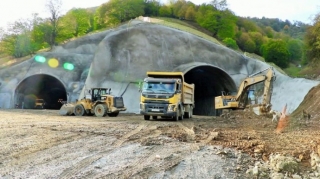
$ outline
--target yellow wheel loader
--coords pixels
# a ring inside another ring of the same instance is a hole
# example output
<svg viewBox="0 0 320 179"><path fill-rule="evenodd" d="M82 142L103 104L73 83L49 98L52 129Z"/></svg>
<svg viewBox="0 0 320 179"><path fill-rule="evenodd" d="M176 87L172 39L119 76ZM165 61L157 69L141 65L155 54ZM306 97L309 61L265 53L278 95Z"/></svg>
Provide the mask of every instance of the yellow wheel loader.
<svg viewBox="0 0 320 179"><path fill-rule="evenodd" d="M90 95L86 95L83 99L79 100L74 103L68 103L63 105L60 110L60 114L63 115L72 115L79 116L94 115L98 117L103 117L107 115L110 117L114 117L118 116L119 112L122 111L126 111L126 107L124 105L123 99L122 97L118 97L111 95L111 89L109 88L91 88L91 90L89 90Z"/></svg>

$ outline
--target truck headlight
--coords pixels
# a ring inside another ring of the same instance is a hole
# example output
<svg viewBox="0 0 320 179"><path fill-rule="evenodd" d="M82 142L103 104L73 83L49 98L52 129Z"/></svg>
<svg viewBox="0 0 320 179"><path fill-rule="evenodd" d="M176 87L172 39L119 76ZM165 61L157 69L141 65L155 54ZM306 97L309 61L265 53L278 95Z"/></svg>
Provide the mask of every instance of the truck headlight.
<svg viewBox="0 0 320 179"><path fill-rule="evenodd" d="M168 107L168 111L174 111L175 105L169 105Z"/></svg>
<svg viewBox="0 0 320 179"><path fill-rule="evenodd" d="M140 104L140 110L144 111L145 109L145 105L141 103Z"/></svg>

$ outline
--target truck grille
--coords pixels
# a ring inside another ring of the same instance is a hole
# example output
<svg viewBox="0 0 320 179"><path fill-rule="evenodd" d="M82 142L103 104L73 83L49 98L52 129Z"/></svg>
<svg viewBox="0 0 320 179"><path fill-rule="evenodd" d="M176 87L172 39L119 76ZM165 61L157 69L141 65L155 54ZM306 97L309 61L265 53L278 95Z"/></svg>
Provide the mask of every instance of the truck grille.
<svg viewBox="0 0 320 179"><path fill-rule="evenodd" d="M147 104L146 107L146 112L155 113L166 113L168 106L167 104Z"/></svg>
<svg viewBox="0 0 320 179"><path fill-rule="evenodd" d="M123 98L121 97L114 97L114 106L118 108L120 108L124 107L124 105Z"/></svg>

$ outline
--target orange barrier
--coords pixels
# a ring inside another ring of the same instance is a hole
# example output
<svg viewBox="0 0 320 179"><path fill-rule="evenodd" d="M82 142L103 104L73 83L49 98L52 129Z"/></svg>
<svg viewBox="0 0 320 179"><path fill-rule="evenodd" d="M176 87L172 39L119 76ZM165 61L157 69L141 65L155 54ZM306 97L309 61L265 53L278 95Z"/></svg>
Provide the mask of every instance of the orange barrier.
<svg viewBox="0 0 320 179"><path fill-rule="evenodd" d="M282 110L280 119L279 119L276 130L277 133L282 133L288 124L289 120L289 116L286 115L287 103Z"/></svg>

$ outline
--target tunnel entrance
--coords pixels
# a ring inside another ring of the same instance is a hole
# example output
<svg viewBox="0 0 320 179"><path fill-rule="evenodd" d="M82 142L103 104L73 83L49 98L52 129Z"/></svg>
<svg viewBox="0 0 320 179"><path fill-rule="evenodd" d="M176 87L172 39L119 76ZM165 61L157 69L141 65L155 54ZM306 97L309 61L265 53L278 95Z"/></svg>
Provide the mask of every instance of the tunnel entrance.
<svg viewBox="0 0 320 179"><path fill-rule="evenodd" d="M29 77L25 79L20 83L16 89L15 94L15 108L33 109L37 108L52 109L60 109L62 105L59 100L67 101L67 95L66 90L63 84L56 78L49 75L42 74L40 75L34 75Z"/></svg>
<svg viewBox="0 0 320 179"><path fill-rule="evenodd" d="M187 83L191 83L195 84L195 106L193 114L198 115L205 115L210 116L217 115L214 105L214 96L220 96L222 91L232 92L237 91L236 86L233 80L226 72L219 68L208 64L204 65L196 65L192 64L189 66L184 66L185 68L184 72L185 72L184 78Z"/></svg>

